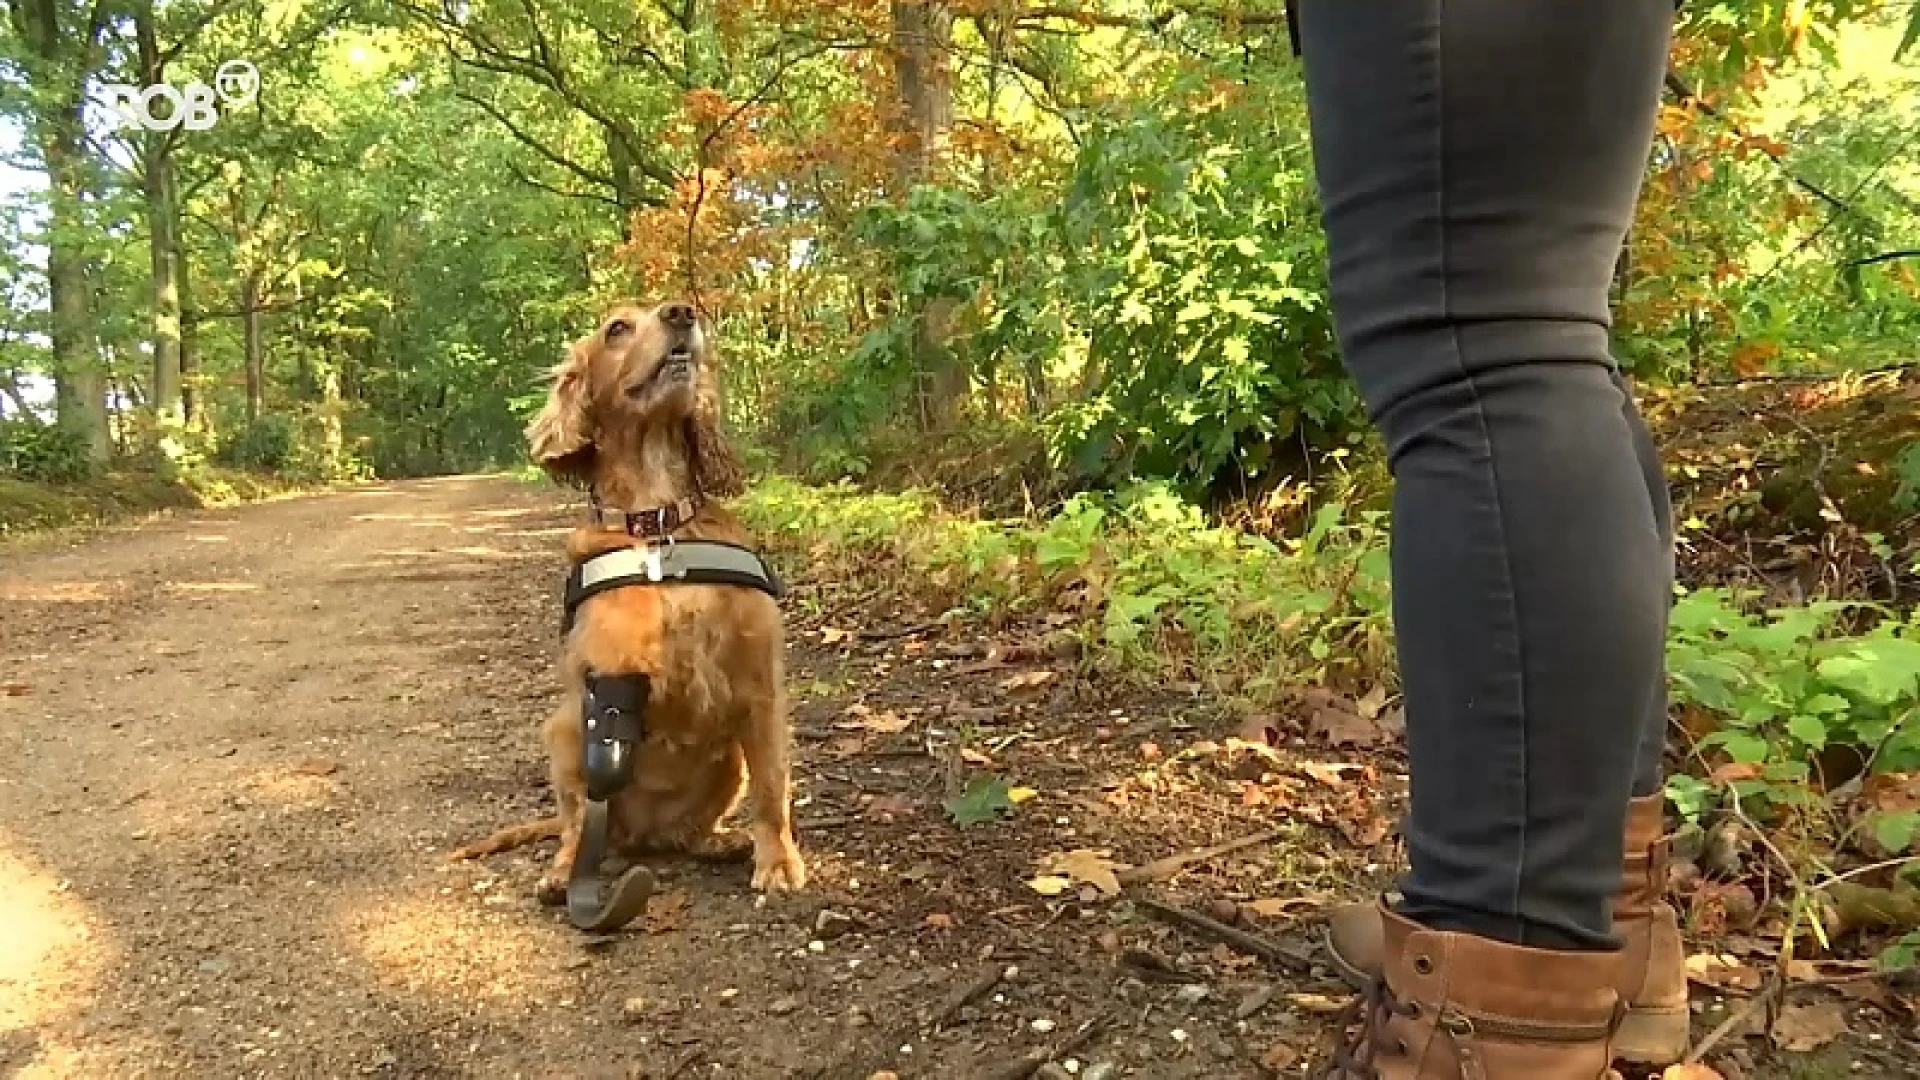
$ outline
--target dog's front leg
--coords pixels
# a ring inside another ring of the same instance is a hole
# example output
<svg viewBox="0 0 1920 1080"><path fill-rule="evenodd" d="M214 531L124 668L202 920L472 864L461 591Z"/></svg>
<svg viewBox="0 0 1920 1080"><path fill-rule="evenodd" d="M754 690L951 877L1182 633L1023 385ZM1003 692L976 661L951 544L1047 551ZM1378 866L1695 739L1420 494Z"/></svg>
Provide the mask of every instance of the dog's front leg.
<svg viewBox="0 0 1920 1080"><path fill-rule="evenodd" d="M551 867L536 885L536 897L542 904L559 905L565 902L567 887L578 854L584 820L584 801L586 782L582 765L582 735L578 719L580 705L577 697L571 695L548 720L544 734L549 756L550 781L556 796L560 821L560 844Z"/></svg>
<svg viewBox="0 0 1920 1080"><path fill-rule="evenodd" d="M753 887L767 891L800 890L806 883L806 866L791 831L790 808L790 740L785 693L777 689L756 706L746 722L742 747L747 763L753 812L751 831L754 853Z"/></svg>

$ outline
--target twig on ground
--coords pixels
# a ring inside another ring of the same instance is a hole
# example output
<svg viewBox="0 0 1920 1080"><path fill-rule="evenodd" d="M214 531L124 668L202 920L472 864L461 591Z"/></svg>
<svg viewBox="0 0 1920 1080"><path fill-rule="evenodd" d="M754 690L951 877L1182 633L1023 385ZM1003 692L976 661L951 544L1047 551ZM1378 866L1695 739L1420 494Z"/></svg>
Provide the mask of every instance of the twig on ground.
<svg viewBox="0 0 1920 1080"><path fill-rule="evenodd" d="M1026 1080L1048 1062L1078 1052L1093 1041L1112 1021L1112 1013L1103 1013L1083 1023L1071 1036L1050 1047L1031 1051L982 1073L982 1080Z"/></svg>
<svg viewBox="0 0 1920 1080"><path fill-rule="evenodd" d="M1698 1042L1684 1057L1682 1063L1689 1065L1698 1063L1722 1040L1750 1020L1754 1014L1773 997L1778 985L1777 973L1767 985Z"/></svg>
<svg viewBox="0 0 1920 1080"><path fill-rule="evenodd" d="M944 1027L968 1004L985 994L998 984L1004 975L1004 965L996 963L982 968L975 976L948 997L934 1015L930 1027L935 1028Z"/></svg>
<svg viewBox="0 0 1920 1080"><path fill-rule="evenodd" d="M835 815L809 819L799 819L794 822L794 828L798 830L823 830L842 827L859 822L859 815Z"/></svg>
<svg viewBox="0 0 1920 1080"><path fill-rule="evenodd" d="M1144 865L1119 871L1115 876L1122 885L1146 882L1161 882L1169 879L1189 865L1209 860L1247 848L1275 841L1285 834L1285 829L1272 829L1202 849L1195 849L1156 860Z"/></svg>
<svg viewBox="0 0 1920 1080"><path fill-rule="evenodd" d="M1261 936L1231 927L1203 915L1172 904L1148 898L1140 898L1136 903L1163 919L1215 938L1245 953L1263 958L1299 973L1309 973L1312 968L1312 959L1296 950Z"/></svg>

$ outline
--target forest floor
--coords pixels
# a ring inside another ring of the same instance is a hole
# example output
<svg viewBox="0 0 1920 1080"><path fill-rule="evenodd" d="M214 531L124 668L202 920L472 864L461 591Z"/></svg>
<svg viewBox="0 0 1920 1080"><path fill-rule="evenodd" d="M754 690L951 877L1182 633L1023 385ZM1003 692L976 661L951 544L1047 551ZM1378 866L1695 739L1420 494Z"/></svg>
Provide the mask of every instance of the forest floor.
<svg viewBox="0 0 1920 1080"><path fill-rule="evenodd" d="M572 510L559 493L499 478L442 478L179 515L0 553L0 1075L33 1077L484 1076L987 1078L1035 1075L1038 1049L1079 1077L1298 1077L1331 1037L1330 1014L1349 998L1327 972L1304 963L1318 911L1388 879L1405 769L1379 719L1313 714L1270 718L1281 748L1254 750L1198 687L1129 688L1085 683L1028 628L968 631L892 605L882 582L817 581L790 565L789 642L796 711L799 839L814 872L807 892L761 900L740 868L662 862L663 886L644 922L609 938L583 936L530 896L551 844L466 864L445 861L450 849L549 807L537 726L554 699L559 544ZM1875 1004L1801 990L1793 1000L1849 1029L1812 1054L1785 1054L1735 1032L1713 1055L1728 1078L1920 1075L1913 1017L1890 995ZM1209 915L1279 946L1266 960L1163 917L1154 902ZM1740 1009L1741 999L1697 989L1699 1035ZM1154 861L1245 836L1259 841L1173 870ZM948 802L977 769L1013 785ZM1294 736L1335 725L1340 749Z"/></svg>

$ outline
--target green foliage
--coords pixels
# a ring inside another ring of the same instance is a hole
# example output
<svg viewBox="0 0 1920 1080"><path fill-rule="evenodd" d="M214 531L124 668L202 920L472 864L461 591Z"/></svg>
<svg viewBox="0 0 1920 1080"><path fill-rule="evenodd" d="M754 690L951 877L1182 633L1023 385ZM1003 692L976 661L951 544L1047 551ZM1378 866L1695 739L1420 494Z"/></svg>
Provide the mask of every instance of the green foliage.
<svg viewBox="0 0 1920 1080"><path fill-rule="evenodd" d="M71 425L58 423L46 424L21 418L0 418L0 474L9 475L25 480L49 483L75 483L91 477L95 471L87 453L88 443L85 432Z"/></svg>
<svg viewBox="0 0 1920 1080"><path fill-rule="evenodd" d="M905 312L919 312L929 301L963 302L964 352L974 375L990 387L1006 376L1021 386L1026 409L1041 420L1058 463L1101 485L1156 478L1205 484L1226 471L1242 478L1264 477L1279 445L1300 441L1328 444L1354 437L1364 421L1357 395L1339 365L1324 297L1324 252L1303 141L1304 113L1296 87L1277 77L1221 90L1209 71L1185 72L1150 96L1094 117L1056 197L1025 188L1001 188L981 196L923 185L901 205L875 204L859 215L854 237L886 257ZM874 390L860 402L869 414L888 398L883 388L912 386L914 328L895 319L870 331L849 359L845 382ZM1077 388L1056 403L1053 388L1063 382Z"/></svg>
<svg viewBox="0 0 1920 1080"><path fill-rule="evenodd" d="M947 601L977 613L1059 613L1117 666L1144 673L1181 668L1258 699L1303 682L1355 682L1385 677L1390 644L1387 548L1382 517L1377 512L1351 513L1337 503L1321 507L1302 535L1274 540L1215 525L1165 483L1140 485L1114 494L1079 494L1045 519L988 520L948 514L928 493L864 494L847 484L818 489L770 476L741 502L746 520L774 545L847 558L885 558Z"/></svg>
<svg viewBox="0 0 1920 1080"><path fill-rule="evenodd" d="M1920 765L1920 619L1902 619L1869 605L1825 601L1759 613L1743 610L1740 597L1724 589L1702 589L1687 594L1675 605L1667 659L1677 702L1707 710L1719 718L1720 727L1699 740L1698 750L1720 752L1735 766L1727 785L1741 798L1765 807L1805 803L1812 795L1808 784L1815 755L1831 745L1850 745L1869 753L1874 770L1899 772ZM1675 776L1668 790L1682 811L1696 816L1711 805L1715 794L1697 779ZM1850 632L1842 620L1875 619L1867 628ZM1907 827L1900 821L1882 821L1878 827L1890 831Z"/></svg>

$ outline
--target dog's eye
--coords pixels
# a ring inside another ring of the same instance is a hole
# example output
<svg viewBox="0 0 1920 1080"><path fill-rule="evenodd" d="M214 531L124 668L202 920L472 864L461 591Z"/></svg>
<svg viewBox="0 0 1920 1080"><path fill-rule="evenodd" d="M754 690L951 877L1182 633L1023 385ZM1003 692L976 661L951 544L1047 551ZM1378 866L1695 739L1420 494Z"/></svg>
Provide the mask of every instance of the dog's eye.
<svg viewBox="0 0 1920 1080"><path fill-rule="evenodd" d="M609 324L605 331L605 337L610 342L625 336L633 331L634 327L630 321L623 319L616 319Z"/></svg>

